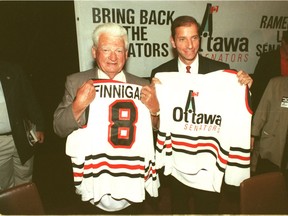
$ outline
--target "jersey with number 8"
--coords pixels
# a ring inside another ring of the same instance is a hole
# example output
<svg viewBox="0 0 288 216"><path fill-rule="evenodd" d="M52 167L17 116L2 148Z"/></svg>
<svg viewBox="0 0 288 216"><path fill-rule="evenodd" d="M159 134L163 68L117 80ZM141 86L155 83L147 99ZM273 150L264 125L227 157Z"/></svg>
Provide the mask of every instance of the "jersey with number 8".
<svg viewBox="0 0 288 216"><path fill-rule="evenodd" d="M73 167L74 181L77 193L81 195L83 201L89 201L98 207L107 211L116 211L125 208L134 202L142 202L145 198L145 190L152 196L158 196L159 181L155 168L153 137L151 122L149 110L145 106L140 100L140 94L141 86L132 84L117 82L109 82L97 79L94 83L96 94L94 101L90 104L88 121L86 126L73 132L68 136L66 146L66 152L71 158Z"/></svg>

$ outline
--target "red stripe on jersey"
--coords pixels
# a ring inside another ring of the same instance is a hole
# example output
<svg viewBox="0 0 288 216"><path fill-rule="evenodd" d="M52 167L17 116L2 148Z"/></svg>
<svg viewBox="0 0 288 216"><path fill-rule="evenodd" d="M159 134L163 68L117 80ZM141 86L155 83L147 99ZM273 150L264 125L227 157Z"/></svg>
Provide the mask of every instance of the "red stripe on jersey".
<svg viewBox="0 0 288 216"><path fill-rule="evenodd" d="M250 159L250 157L246 157L238 155L231 155L230 153L229 158L242 160L245 161L249 161Z"/></svg>
<svg viewBox="0 0 288 216"><path fill-rule="evenodd" d="M181 145L184 146L191 148L206 147L210 147L216 150L217 154L217 156L221 162L221 163L226 164L227 164L227 160L226 160L222 157L221 156L219 153L219 149L214 145L216 144L208 143L200 143L194 144L183 142L181 142L173 141L173 144L181 146Z"/></svg>
<svg viewBox="0 0 288 216"><path fill-rule="evenodd" d="M115 169L119 169L123 168L126 169L135 170L139 169L140 170L144 170L144 166L142 165L135 165L119 164L111 164L107 162L101 162L97 164L88 164L84 166L84 168L85 170L90 169L94 169L99 168L104 166L108 166L110 168Z"/></svg>

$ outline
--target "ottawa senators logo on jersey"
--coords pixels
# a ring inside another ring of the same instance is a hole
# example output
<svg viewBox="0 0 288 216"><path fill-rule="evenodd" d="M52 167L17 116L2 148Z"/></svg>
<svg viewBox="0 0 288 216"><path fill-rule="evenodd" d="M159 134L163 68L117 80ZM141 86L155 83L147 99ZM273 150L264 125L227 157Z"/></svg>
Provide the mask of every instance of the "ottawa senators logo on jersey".
<svg viewBox="0 0 288 216"><path fill-rule="evenodd" d="M195 107L195 102L194 97L198 96L199 94L199 92L195 92L192 90L190 90L188 94L187 101L185 108L186 112L187 111L190 109L194 112L196 112Z"/></svg>
<svg viewBox="0 0 288 216"><path fill-rule="evenodd" d="M201 113L197 113L196 108L195 97L200 97L199 92L194 92L193 90L189 90L186 103L185 106L185 110L181 107L175 107L173 110L173 120L177 122L179 122L184 121L185 123L200 124L212 124L216 125L221 126L222 119L221 115L214 114Z"/></svg>

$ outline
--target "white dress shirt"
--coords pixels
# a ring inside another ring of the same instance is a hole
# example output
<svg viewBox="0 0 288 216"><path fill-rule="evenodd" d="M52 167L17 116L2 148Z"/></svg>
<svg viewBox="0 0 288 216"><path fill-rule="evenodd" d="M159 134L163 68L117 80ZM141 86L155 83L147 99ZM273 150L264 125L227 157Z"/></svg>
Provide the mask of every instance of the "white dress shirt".
<svg viewBox="0 0 288 216"><path fill-rule="evenodd" d="M190 73L193 74L198 74L199 63L199 59L198 54L197 54L192 64L190 65L191 68L190 69ZM186 71L186 66L190 66L184 64L178 57L178 64L179 72L184 73L186 73L187 69Z"/></svg>
<svg viewBox="0 0 288 216"><path fill-rule="evenodd" d="M113 79L114 80L122 82L125 82L126 84L126 79L125 75L123 71L122 71L116 75ZM108 75L103 72L102 70L98 69L98 78L101 79L110 79Z"/></svg>

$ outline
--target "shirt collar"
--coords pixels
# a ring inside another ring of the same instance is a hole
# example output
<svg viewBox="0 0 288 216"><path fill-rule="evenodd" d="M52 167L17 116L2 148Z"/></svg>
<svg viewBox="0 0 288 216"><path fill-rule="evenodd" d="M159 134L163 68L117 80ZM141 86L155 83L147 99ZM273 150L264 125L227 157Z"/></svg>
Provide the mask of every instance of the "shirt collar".
<svg viewBox="0 0 288 216"><path fill-rule="evenodd" d="M199 63L199 59L198 54L197 54L194 60L190 66L192 67L190 69L191 73L192 74L198 74ZM184 73L186 73L186 66L189 66L187 65L186 65L181 61L179 57L178 58L178 66L179 72Z"/></svg>
<svg viewBox="0 0 288 216"><path fill-rule="evenodd" d="M121 72L116 75L113 79L113 80L122 82L126 82L126 77L123 71L123 69ZM108 75L102 71L103 70L98 69L98 78L101 79L110 79Z"/></svg>

